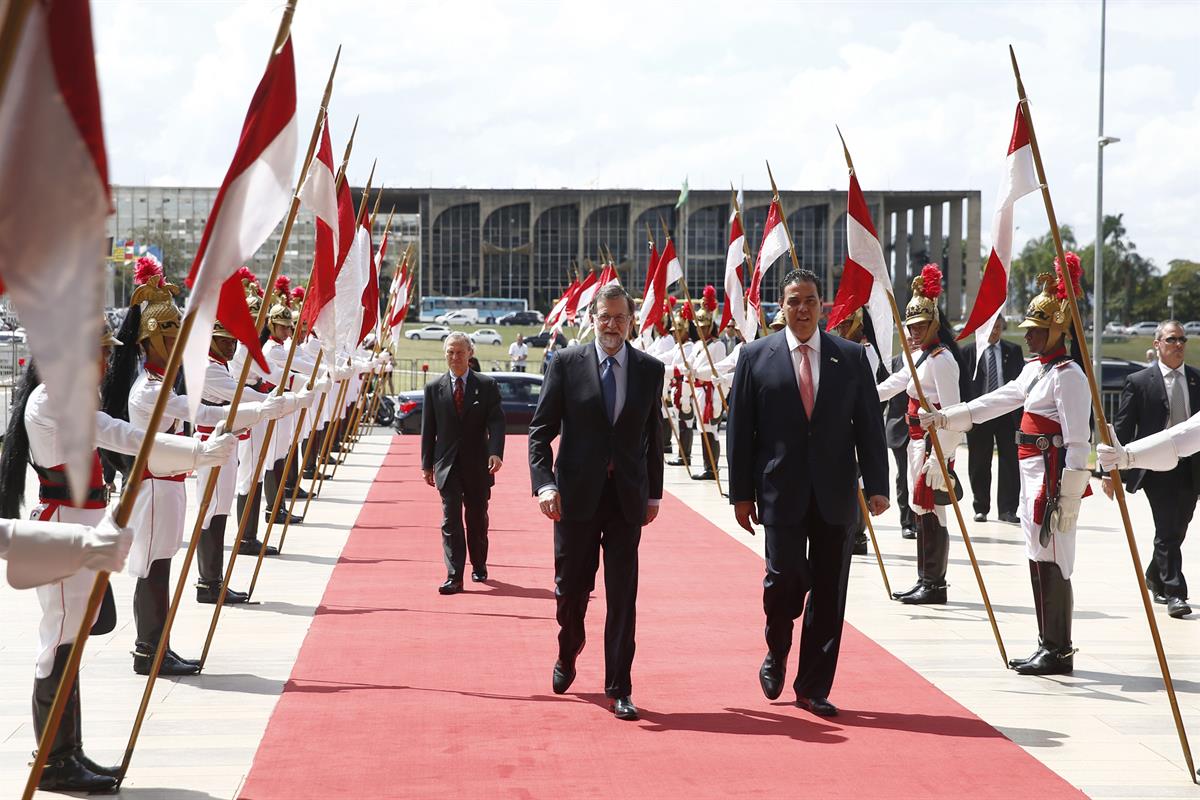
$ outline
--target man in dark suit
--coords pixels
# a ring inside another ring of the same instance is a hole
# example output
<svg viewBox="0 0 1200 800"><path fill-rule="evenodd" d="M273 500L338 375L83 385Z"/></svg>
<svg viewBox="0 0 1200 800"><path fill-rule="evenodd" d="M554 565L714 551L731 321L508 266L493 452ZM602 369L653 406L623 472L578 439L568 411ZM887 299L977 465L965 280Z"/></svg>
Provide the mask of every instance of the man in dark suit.
<svg viewBox="0 0 1200 800"><path fill-rule="evenodd" d="M875 381L862 346L820 332L821 293L818 276L808 270L795 270L783 278L781 293L787 325L784 330L744 346L735 372L727 432L731 499L738 523L752 534L760 519L766 530L766 571L763 594L768 652L758 675L765 695L773 701L781 692L794 621L805 613L795 685L797 705L821 716L836 716L837 708L829 701L840 645L852 542L851 529L857 519L860 470L870 512L876 516L887 509L887 453Z"/></svg>
<svg viewBox="0 0 1200 800"><path fill-rule="evenodd" d="M900 519L902 538L909 539L916 539L916 521L909 505L909 490L907 485L909 428L907 417L907 393L901 392L891 398L887 403L884 426L886 444L891 451L896 468L895 488ZM893 358L890 371L894 373L904 366L904 358L902 354Z"/></svg>
<svg viewBox="0 0 1200 800"><path fill-rule="evenodd" d="M990 506L993 448L998 454L997 481L997 508L999 521L1018 525L1019 473L1015 435L1022 415L1019 410L975 425L966 435L968 446L968 474L972 490L975 522L985 522ZM963 348L961 379L961 395L964 403L995 390L1018 377L1025 365L1020 345L1002 338L1005 322L1002 314L995 322L977 369L977 353L974 346Z"/></svg>
<svg viewBox="0 0 1200 800"><path fill-rule="evenodd" d="M449 371L425 386L422 419L421 453L423 474L427 483L440 491L443 507L442 540L447 577L438 592L447 595L462 592L466 557L470 555L473 582L487 580L488 528L488 503L495 473L501 468L504 448L505 422L498 386L492 378L469 369L468 364L473 352L473 344L464 333L451 333L443 344Z"/></svg>
<svg viewBox="0 0 1200 800"><path fill-rule="evenodd" d="M554 521L556 619L559 623L558 658L553 668L552 687L556 695L566 692L576 676L576 660L585 643L585 612L603 549L607 606L605 630L605 692L618 719L636 720L639 714L631 699L631 670L635 646L635 608L638 578L638 548L642 527L656 519L663 488L662 430L660 409L664 375L663 363L626 344L634 314L634 300L616 284L602 287L595 296L596 341L560 350L550 365L529 429L529 458L533 492L544 515ZM561 436L556 461L551 446L554 439Z"/></svg>
<svg viewBox="0 0 1200 800"><path fill-rule="evenodd" d="M1178 424L1200 410L1200 370L1184 364L1187 338L1179 321L1166 321L1157 326L1154 343L1157 360L1146 368L1128 376L1124 384L1114 424L1117 439L1124 444L1141 439ZM1195 508L1200 481L1200 455L1180 458L1175 468L1164 472L1150 472L1138 469L1129 470L1123 476L1128 493L1144 489L1151 508L1155 526L1154 551L1145 572L1147 587L1157 603L1167 604L1169 616L1179 618L1189 615L1187 583L1182 571L1181 547ZM1111 497L1112 487L1106 478L1104 491Z"/></svg>

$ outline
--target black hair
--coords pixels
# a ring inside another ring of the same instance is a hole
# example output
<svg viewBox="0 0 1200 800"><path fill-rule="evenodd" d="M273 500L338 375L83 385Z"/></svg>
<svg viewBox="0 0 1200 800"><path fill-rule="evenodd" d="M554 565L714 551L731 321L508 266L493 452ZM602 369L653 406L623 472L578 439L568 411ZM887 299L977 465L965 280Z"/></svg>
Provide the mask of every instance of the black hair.
<svg viewBox="0 0 1200 800"><path fill-rule="evenodd" d="M784 275L779 285L780 294L782 297L786 287L803 283L811 283L815 285L818 297L822 297L822 285L819 277L813 271L802 268L798 268L790 271Z"/></svg>
<svg viewBox="0 0 1200 800"><path fill-rule="evenodd" d="M138 304L129 308L115 337L124 344L113 347L100 388L100 410L116 419L129 421L128 402L131 388L141 371L141 354L138 339L141 322L141 309ZM109 470L118 470L127 476L134 460L129 456L100 448L101 463Z"/></svg>
<svg viewBox="0 0 1200 800"><path fill-rule="evenodd" d="M30 396L41 380L33 361L29 360L14 398L0 456L0 516L11 519L19 519L24 499L27 467L29 459L29 439L24 420L25 411Z"/></svg>
<svg viewBox="0 0 1200 800"><path fill-rule="evenodd" d="M937 339L942 346L949 350L958 362L961 363L961 352L954 331L950 326L944 313L939 312L938 316L939 320L938 322Z"/></svg>

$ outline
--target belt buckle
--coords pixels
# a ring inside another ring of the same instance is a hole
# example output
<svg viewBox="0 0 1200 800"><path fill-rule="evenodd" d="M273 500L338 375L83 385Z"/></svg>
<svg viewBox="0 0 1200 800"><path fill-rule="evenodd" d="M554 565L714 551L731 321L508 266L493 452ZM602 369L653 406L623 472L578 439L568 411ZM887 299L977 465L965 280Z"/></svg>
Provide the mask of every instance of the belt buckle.
<svg viewBox="0 0 1200 800"><path fill-rule="evenodd" d="M1039 435L1035 441L1035 446L1042 451L1049 449L1050 445L1050 441L1048 437L1044 435Z"/></svg>

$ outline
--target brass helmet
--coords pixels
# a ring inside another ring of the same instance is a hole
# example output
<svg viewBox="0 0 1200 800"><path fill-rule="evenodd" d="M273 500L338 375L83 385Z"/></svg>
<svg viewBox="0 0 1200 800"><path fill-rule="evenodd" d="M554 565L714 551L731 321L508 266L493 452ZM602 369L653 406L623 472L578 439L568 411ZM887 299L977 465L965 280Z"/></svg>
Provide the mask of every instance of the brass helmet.
<svg viewBox="0 0 1200 800"><path fill-rule="evenodd" d="M247 266L243 266L235 273L241 281L246 298L247 306L252 316L256 318L261 307L262 299L262 290L257 279L252 272Z"/></svg>
<svg viewBox="0 0 1200 800"><path fill-rule="evenodd" d="M687 341L690 337L690 324L694 318L694 312L690 304L685 301L679 305L679 310L672 316L672 326L675 337L680 342Z"/></svg>
<svg viewBox="0 0 1200 800"><path fill-rule="evenodd" d="M141 306L141 317L137 342L166 362L169 357L171 348L166 339L173 339L178 335L182 315L173 298L180 292L179 287L166 282L162 267L156 260L147 255L138 259L135 269L135 283L137 287L131 298L131 306Z"/></svg>
<svg viewBox="0 0 1200 800"><path fill-rule="evenodd" d="M1048 328L1047 350L1054 349L1071 327L1071 319L1068 299L1060 262L1056 257L1054 262L1056 274L1042 273L1037 276L1036 281L1043 288L1030 302L1027 308L1025 320L1020 323L1019 328ZM1080 296L1082 292L1079 279L1082 271L1078 256L1073 252L1067 251L1066 258L1068 269L1076 296Z"/></svg>
<svg viewBox="0 0 1200 800"><path fill-rule="evenodd" d="M771 321L768 326L773 331L778 331L786 327L786 320L783 308L781 307Z"/></svg>
<svg viewBox="0 0 1200 800"><path fill-rule="evenodd" d="M936 339L940 322L937 300L942 291L942 274L940 268L933 264L926 264L922 269L921 274L914 278L911 285L912 296L906 307L904 325L907 326L922 322L929 322L921 347L926 347Z"/></svg>
<svg viewBox="0 0 1200 800"><path fill-rule="evenodd" d="M712 285L706 285L699 307L695 312L694 319L697 331L701 337L707 338L715 333L715 328L717 321L715 314L717 308L716 291Z"/></svg>
<svg viewBox="0 0 1200 800"><path fill-rule="evenodd" d="M292 312L292 300L290 278L285 275L280 275L277 279L275 285L275 292L272 299L273 303L268 313L268 324L272 326L279 325L294 327L294 320Z"/></svg>
<svg viewBox="0 0 1200 800"><path fill-rule="evenodd" d="M851 341L859 341L863 335L863 308L860 306L855 312L841 322L837 327L840 336L845 339Z"/></svg>

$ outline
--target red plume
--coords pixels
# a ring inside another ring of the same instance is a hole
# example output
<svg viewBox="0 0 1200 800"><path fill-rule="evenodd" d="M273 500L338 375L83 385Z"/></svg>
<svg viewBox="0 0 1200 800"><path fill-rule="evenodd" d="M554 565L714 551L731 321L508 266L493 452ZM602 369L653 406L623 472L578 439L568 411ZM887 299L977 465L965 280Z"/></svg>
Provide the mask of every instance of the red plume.
<svg viewBox="0 0 1200 800"><path fill-rule="evenodd" d="M240 280L256 284L257 280L255 276L248 266L242 266L235 274Z"/></svg>
<svg viewBox="0 0 1200 800"><path fill-rule="evenodd" d="M290 295L291 281L290 277L280 274L276 280L274 286L276 293L286 297L286 296Z"/></svg>
<svg viewBox="0 0 1200 800"><path fill-rule="evenodd" d="M163 276L163 272L161 264L155 259L149 256L142 256L137 261L135 266L134 277L136 285L143 285L147 283L150 278L157 276Z"/></svg>
<svg viewBox="0 0 1200 800"><path fill-rule="evenodd" d="M291 294L293 300L297 302L302 302L305 296L305 288L302 286L298 286L293 288Z"/></svg>
<svg viewBox="0 0 1200 800"><path fill-rule="evenodd" d="M715 310L718 304L717 301L715 286L711 285L706 285L703 291L703 307L710 312Z"/></svg>
<svg viewBox="0 0 1200 800"><path fill-rule="evenodd" d="M671 295L666 298L666 304L669 310L673 310L678 301L676 297Z"/></svg>
<svg viewBox="0 0 1200 800"><path fill-rule="evenodd" d="M684 302L680 311L680 315L683 319L691 321L694 317L694 313L690 303Z"/></svg>
<svg viewBox="0 0 1200 800"><path fill-rule="evenodd" d="M1082 267L1078 255L1072 251L1066 251L1065 256L1069 274L1072 281L1074 292L1077 297L1082 294L1080 280L1082 273ZM1059 259L1055 257L1054 266L1058 277L1056 295L1061 300L1067 298L1067 290L1064 282L1062 269Z"/></svg>
<svg viewBox="0 0 1200 800"><path fill-rule="evenodd" d="M930 299L936 299L942 292L942 273L939 267L934 264L926 264L922 269L921 276L923 280L923 292L924 296Z"/></svg>

